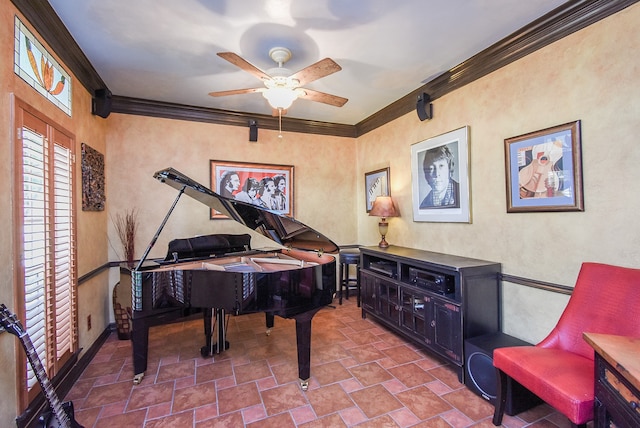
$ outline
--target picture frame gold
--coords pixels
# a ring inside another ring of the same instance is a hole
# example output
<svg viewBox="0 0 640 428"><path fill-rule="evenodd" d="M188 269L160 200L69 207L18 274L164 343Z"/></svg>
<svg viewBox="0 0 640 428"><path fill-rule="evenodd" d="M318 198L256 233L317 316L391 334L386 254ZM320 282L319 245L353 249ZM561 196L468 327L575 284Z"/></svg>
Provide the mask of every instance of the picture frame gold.
<svg viewBox="0 0 640 428"><path fill-rule="evenodd" d="M582 172L581 141L581 122L578 120L537 131L505 139L506 199L507 213L577 211L584 211Z"/></svg>

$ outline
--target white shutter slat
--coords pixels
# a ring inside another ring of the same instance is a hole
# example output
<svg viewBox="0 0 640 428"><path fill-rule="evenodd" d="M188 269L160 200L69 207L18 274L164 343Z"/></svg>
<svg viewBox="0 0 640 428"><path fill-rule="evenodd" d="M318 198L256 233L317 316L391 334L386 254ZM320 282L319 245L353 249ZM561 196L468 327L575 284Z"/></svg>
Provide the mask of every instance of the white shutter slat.
<svg viewBox="0 0 640 428"><path fill-rule="evenodd" d="M24 322L35 349L50 377L54 376L59 360L72 353L77 341L75 300L74 296L76 284L73 197L73 141L51 127L47 127L50 138L22 125L22 153L21 177L22 227L22 268L24 284L25 307ZM28 363L25 371L28 390L37 384L37 379ZM24 112L35 129L40 129L40 120ZM62 136L60 144L55 140Z"/></svg>

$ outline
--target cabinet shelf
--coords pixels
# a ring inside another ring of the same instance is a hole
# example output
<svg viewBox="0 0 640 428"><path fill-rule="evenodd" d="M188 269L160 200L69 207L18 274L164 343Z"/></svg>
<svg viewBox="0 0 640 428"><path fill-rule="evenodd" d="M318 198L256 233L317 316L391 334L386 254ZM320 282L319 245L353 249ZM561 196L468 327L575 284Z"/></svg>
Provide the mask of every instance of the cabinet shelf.
<svg viewBox="0 0 640 428"><path fill-rule="evenodd" d="M391 246L385 249L374 247L361 248L360 274L363 318L368 316L450 362L457 368L459 380L463 383L464 371L464 339L500 331L500 299L499 274L502 266L498 263L396 246Z"/></svg>

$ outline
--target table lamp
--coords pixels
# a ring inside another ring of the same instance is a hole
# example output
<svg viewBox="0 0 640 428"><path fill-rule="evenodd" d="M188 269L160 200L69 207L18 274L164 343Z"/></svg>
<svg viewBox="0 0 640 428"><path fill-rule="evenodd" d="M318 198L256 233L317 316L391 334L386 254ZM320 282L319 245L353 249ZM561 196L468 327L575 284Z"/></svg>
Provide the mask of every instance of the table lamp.
<svg viewBox="0 0 640 428"><path fill-rule="evenodd" d="M382 237L382 238L378 245L379 247L384 248L390 246L384 238L388 231L388 223L385 218L392 217L398 217L399 215L390 196L378 196L374 201L371 209L369 213L370 216L376 216L381 217L381 221L379 223L379 231Z"/></svg>

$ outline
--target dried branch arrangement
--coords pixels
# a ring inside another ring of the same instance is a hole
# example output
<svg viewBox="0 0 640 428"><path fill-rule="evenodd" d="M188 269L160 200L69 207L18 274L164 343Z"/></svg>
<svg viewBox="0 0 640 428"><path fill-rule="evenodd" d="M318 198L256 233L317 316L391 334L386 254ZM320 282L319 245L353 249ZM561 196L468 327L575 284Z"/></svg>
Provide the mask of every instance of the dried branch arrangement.
<svg viewBox="0 0 640 428"><path fill-rule="evenodd" d="M134 261L135 243L135 237L138 225L137 212L136 208L124 211L124 214L116 214L115 219L111 218L114 224L119 238L123 248L125 261L130 262Z"/></svg>

